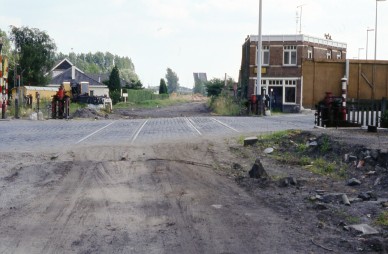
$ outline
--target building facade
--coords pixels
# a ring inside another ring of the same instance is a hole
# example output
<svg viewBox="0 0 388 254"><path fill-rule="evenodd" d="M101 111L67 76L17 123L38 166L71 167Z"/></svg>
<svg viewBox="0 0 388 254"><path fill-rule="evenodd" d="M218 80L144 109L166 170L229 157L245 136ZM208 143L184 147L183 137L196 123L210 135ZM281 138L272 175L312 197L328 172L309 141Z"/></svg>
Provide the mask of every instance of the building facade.
<svg viewBox="0 0 388 254"><path fill-rule="evenodd" d="M298 112L303 106L303 74L303 61L309 61L324 60L331 61L344 61L346 54L347 44L329 39L324 39L301 34L295 35L266 35L262 36L262 79L261 86L263 90L262 93L271 95L271 108L284 112ZM257 52L258 36L252 35L247 37L242 47L242 59L239 80L242 96L249 99L256 94L257 72Z"/></svg>

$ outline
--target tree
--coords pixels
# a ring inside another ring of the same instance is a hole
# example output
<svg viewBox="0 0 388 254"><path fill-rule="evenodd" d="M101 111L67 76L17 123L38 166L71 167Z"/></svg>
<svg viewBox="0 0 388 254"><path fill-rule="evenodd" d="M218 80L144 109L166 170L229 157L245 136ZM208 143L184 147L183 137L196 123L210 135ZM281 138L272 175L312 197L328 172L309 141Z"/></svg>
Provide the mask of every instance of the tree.
<svg viewBox="0 0 388 254"><path fill-rule="evenodd" d="M6 33L0 29L0 37L3 45L2 46L1 52L3 56L4 55L10 57L10 49L11 51L10 41Z"/></svg>
<svg viewBox="0 0 388 254"><path fill-rule="evenodd" d="M168 91L166 83L164 79L163 78L160 80L159 93L160 94L168 94Z"/></svg>
<svg viewBox="0 0 388 254"><path fill-rule="evenodd" d="M23 72L23 79L33 85L43 85L48 83L50 77L44 75L53 67L56 48L54 41L49 36L47 33L38 29L34 28L23 27L19 28L11 26L11 39L14 43L19 56L18 65L19 73Z"/></svg>
<svg viewBox="0 0 388 254"><path fill-rule="evenodd" d="M207 82L206 81L205 87L206 85L207 94L209 97L212 96L216 96L220 95L221 92L225 84L226 83L222 80L217 78L213 78L213 79Z"/></svg>
<svg viewBox="0 0 388 254"><path fill-rule="evenodd" d="M172 93L177 91L179 87L179 82L178 84L179 79L177 75L171 68L167 68L166 79L167 79L168 93Z"/></svg>
<svg viewBox="0 0 388 254"><path fill-rule="evenodd" d="M131 82L133 81L137 82L139 80L137 75L134 70L130 69L120 69L120 77L129 83L133 83Z"/></svg>
<svg viewBox="0 0 388 254"><path fill-rule="evenodd" d="M140 90L143 89L143 85L140 80L137 80L137 81L133 83L133 85L132 89L136 90Z"/></svg>
<svg viewBox="0 0 388 254"><path fill-rule="evenodd" d="M115 104L119 102L120 100L120 91L121 87L120 80L119 71L117 67L115 65L110 74L109 79L108 85L110 97L112 99L112 103Z"/></svg>
<svg viewBox="0 0 388 254"><path fill-rule="evenodd" d="M193 90L193 92L196 93L205 95L206 91L205 89L205 85L203 81L199 80L197 82L196 80Z"/></svg>
<svg viewBox="0 0 388 254"><path fill-rule="evenodd" d="M109 84L108 86L110 91L116 90L120 90L121 88L120 80L119 71L117 67L118 66L114 66L114 67L111 72L109 78Z"/></svg>

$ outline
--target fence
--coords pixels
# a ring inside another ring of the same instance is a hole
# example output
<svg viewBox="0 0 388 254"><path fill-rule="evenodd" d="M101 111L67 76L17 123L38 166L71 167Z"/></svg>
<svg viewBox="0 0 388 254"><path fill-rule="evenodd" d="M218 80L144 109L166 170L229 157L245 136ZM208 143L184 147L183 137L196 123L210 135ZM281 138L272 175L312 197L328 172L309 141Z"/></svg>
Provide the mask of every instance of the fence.
<svg viewBox="0 0 388 254"><path fill-rule="evenodd" d="M342 103L342 97L331 97L330 103L324 102L320 102L316 107L317 111L316 112L315 124L318 126L335 127L374 126L379 127L386 127L385 125L383 126L381 119L384 114L387 110L387 101L386 97L381 100L357 100L347 101L346 106L346 111L343 110Z"/></svg>

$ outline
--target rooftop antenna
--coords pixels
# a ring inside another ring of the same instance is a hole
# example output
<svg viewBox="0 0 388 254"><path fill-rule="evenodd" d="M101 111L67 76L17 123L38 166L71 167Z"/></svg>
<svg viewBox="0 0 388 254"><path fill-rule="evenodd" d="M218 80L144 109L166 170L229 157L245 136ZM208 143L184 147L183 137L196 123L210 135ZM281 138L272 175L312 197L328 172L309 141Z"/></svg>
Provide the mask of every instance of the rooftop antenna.
<svg viewBox="0 0 388 254"><path fill-rule="evenodd" d="M297 8L300 8L299 24L299 34L303 33L302 32L302 16L303 6L307 5L306 4L302 4L302 5L297 6Z"/></svg>
<svg viewBox="0 0 388 254"><path fill-rule="evenodd" d="M299 19L299 14L297 10L296 13L296 33L298 33L298 29Z"/></svg>

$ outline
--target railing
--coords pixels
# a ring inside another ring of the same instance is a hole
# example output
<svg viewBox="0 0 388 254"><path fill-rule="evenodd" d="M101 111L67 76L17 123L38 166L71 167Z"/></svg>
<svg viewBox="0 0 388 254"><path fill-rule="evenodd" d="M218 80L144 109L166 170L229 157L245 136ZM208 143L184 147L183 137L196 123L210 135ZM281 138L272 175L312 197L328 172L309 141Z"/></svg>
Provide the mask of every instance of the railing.
<svg viewBox="0 0 388 254"><path fill-rule="evenodd" d="M386 97L381 100L367 100L347 101L346 106L346 112L342 106L342 97L331 97L330 103L320 102L316 107L315 122L316 126L327 127L339 127L372 126L381 127L381 118L384 113L387 109L387 101Z"/></svg>

